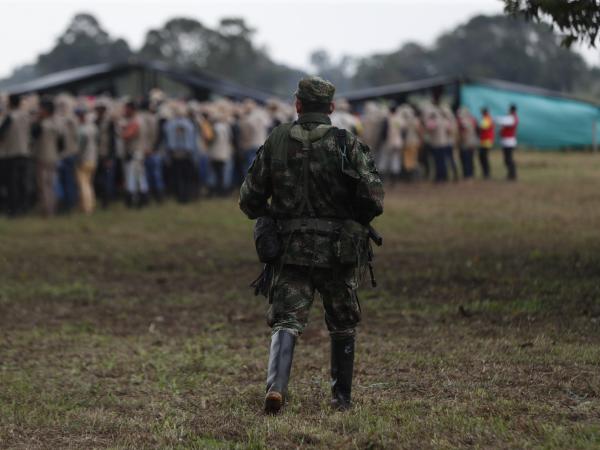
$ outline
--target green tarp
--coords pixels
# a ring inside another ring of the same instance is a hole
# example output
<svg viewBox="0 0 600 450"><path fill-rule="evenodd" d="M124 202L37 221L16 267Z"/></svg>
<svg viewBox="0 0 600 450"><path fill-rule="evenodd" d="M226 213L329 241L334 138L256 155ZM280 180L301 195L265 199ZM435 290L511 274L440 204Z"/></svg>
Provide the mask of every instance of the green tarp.
<svg viewBox="0 0 600 450"><path fill-rule="evenodd" d="M594 141L593 137L594 129L596 134L596 142L600 143L600 108L592 104L570 99L539 94L522 92L476 83L468 83L461 86L461 104L467 107L476 117L480 117L480 109L484 106L488 107L493 116L505 115L511 103L517 105L520 122L518 129L518 136L519 145L543 149L549 149L591 147Z"/></svg>

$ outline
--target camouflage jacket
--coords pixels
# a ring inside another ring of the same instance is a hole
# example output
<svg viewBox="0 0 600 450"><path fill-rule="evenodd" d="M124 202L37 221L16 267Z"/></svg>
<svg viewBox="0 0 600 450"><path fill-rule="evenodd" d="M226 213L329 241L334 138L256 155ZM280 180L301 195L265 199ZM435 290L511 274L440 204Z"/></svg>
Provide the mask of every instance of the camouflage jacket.
<svg viewBox="0 0 600 450"><path fill-rule="evenodd" d="M264 144L258 151L255 159L241 188L239 204L242 211L251 219L267 215L279 220L310 217L341 220L352 219L365 225L383 212L383 186L367 146L362 143L350 132L346 132L345 155L338 144L337 129L332 127L328 115L316 113L301 114L296 123L283 124L274 129ZM285 264L312 265L319 267L329 267L334 263L330 236L312 233L295 232L283 239ZM293 138L290 131L295 124L299 124L305 130L314 130L319 127L326 132L316 141L305 151L301 142Z"/></svg>

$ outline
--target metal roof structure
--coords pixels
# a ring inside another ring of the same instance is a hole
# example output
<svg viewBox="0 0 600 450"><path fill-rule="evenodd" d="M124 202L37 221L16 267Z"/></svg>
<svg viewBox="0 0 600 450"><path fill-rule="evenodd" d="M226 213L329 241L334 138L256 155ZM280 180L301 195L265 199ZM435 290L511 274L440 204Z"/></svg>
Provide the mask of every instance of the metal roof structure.
<svg viewBox="0 0 600 450"><path fill-rule="evenodd" d="M361 103L369 100L386 99L396 100L402 99L409 94L416 93L449 87L455 89L454 94L460 97L460 86L464 84L478 84L499 89L508 90L525 94L537 95L547 97L560 98L587 103L598 106L600 103L595 102L560 92L534 86L494 79L465 76L439 76L429 78L355 90L337 95L338 97L347 99L350 103Z"/></svg>
<svg viewBox="0 0 600 450"><path fill-rule="evenodd" d="M361 89L339 94L337 97L344 98L351 103L357 103L365 101L386 98L394 99L412 93L424 91L456 84L460 82L460 77L452 76L438 76L429 78L386 85Z"/></svg>
<svg viewBox="0 0 600 450"><path fill-rule="evenodd" d="M260 102L265 102L275 95L252 88L246 87L229 80L201 71L176 68L162 62L150 61L133 61L114 63L105 63L65 70L51 74L23 83L11 86L6 89L9 93L21 94L32 93L44 94L65 91L76 93L85 86L97 81L116 77L132 72L148 73L148 76L142 77L142 88L145 93L156 85L156 75L162 75L171 80L187 86L200 97L204 97L212 93L222 96L237 99L251 98Z"/></svg>

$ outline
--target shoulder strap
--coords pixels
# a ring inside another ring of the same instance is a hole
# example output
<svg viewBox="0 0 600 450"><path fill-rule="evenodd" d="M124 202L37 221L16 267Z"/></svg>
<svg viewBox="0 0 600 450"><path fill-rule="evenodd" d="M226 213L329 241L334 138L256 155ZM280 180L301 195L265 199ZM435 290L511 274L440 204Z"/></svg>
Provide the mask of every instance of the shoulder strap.
<svg viewBox="0 0 600 450"><path fill-rule="evenodd" d="M354 179L360 178L359 174L353 167L347 154L347 131L344 129L336 128L336 140L338 148L340 152L341 164L341 169L344 174Z"/></svg>
<svg viewBox="0 0 600 450"><path fill-rule="evenodd" d="M270 136L271 141L272 161L277 162L281 166L287 166L287 154L288 148L287 141L289 134L289 132L294 123L287 123L279 126L273 130Z"/></svg>

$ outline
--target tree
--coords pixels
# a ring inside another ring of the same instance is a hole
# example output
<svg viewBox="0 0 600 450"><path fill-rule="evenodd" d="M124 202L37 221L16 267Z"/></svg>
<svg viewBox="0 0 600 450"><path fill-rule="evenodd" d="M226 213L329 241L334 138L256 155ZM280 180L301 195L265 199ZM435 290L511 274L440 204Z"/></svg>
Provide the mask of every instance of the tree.
<svg viewBox="0 0 600 450"><path fill-rule="evenodd" d="M196 20L184 18L177 18L169 21L162 27L148 32L139 56L145 59L158 60L183 67L208 71L234 80L246 85L289 96L302 72L273 62L264 49L256 47L253 42L254 30L247 25L242 18L223 18L216 30L206 27Z"/></svg>
<svg viewBox="0 0 600 450"><path fill-rule="evenodd" d="M504 0L506 12L511 15L524 17L528 20L539 22L549 22L553 28L557 28L564 36L562 42L566 47L570 47L573 42L580 41L594 47L598 36L600 25L600 0L571 0L567 1L553 0Z"/></svg>
<svg viewBox="0 0 600 450"><path fill-rule="evenodd" d="M128 58L132 53L127 42L122 39L113 39L101 26L95 17L89 14L81 13L74 17L64 33L60 36L54 48L47 53L39 56L35 67L40 74L45 74L80 66L108 62L122 61Z"/></svg>
<svg viewBox="0 0 600 450"><path fill-rule="evenodd" d="M548 25L527 22L523 20L502 16L477 16L452 31L441 36L437 39L431 58L440 74L463 74L482 77L497 78L509 81L537 85L560 91L571 91L584 73L588 70L584 60L579 54L560 46L559 38L554 34Z"/></svg>
<svg viewBox="0 0 600 450"><path fill-rule="evenodd" d="M589 70L580 55L560 45L560 40L546 24L531 23L524 20L500 16L477 16L453 30L440 36L431 48L412 43L405 44L398 50L390 53L373 55L359 59L353 81L355 87L364 87L413 80L440 75L466 75L499 79L544 87L549 89L570 92L577 88L586 78Z"/></svg>
<svg viewBox="0 0 600 450"><path fill-rule="evenodd" d="M407 43L398 50L387 54L377 54L359 59L356 65L356 72L354 76L353 83L355 87L363 87L402 82L434 76L440 74L439 69L436 65L430 50L416 43Z"/></svg>
<svg viewBox="0 0 600 450"><path fill-rule="evenodd" d="M355 59L347 55L335 60L326 50L320 49L311 53L310 57L310 61L315 70L317 75L334 83L338 92L343 92L352 88L352 77Z"/></svg>

